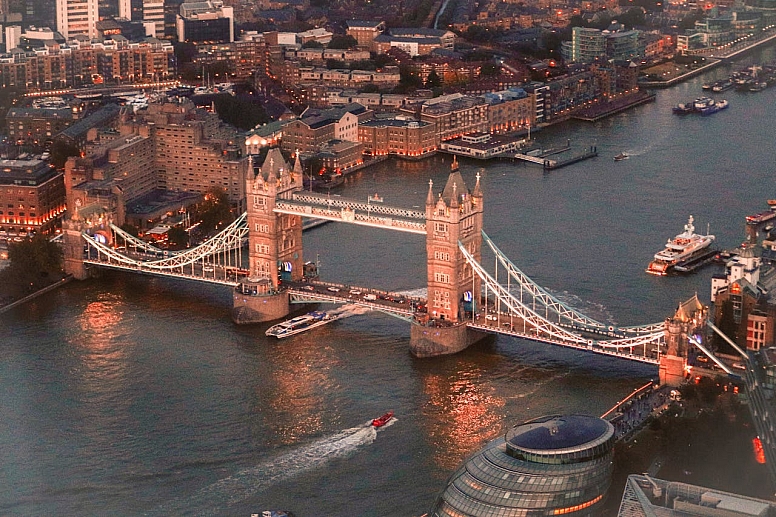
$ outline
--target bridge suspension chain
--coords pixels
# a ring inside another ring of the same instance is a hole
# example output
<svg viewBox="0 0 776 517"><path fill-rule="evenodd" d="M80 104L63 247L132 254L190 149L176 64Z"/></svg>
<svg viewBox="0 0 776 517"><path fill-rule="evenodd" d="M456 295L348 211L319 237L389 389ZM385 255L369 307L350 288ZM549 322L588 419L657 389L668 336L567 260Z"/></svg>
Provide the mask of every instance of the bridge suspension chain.
<svg viewBox="0 0 776 517"><path fill-rule="evenodd" d="M511 261L495 244L483 230L482 233L483 239L494 253L500 264L507 269L509 276L519 283L520 289L524 289L539 303L558 315L562 318L566 318L570 321L585 326L592 327L596 329L606 329L607 325L585 315L580 312L576 309L567 305L559 300L533 281L511 262Z"/></svg>
<svg viewBox="0 0 776 517"><path fill-rule="evenodd" d="M560 319L566 318L572 325L576 324L588 328L584 330L612 331L626 334L650 334L660 331L665 327L663 322L638 326L614 327L596 320L584 314L577 309L561 301L536 283L516 266L495 244L483 230L482 232L483 240L487 243L499 262L507 271L510 277L517 282L521 289L525 289L534 299L547 309L557 314Z"/></svg>
<svg viewBox="0 0 776 517"><path fill-rule="evenodd" d="M163 250L160 249L145 241L134 236L115 225L111 223L110 227L114 234L123 238L125 242L132 245L137 249L141 249L150 253L163 253Z"/></svg>
<svg viewBox="0 0 776 517"><path fill-rule="evenodd" d="M463 244L459 242L459 248L463 255L474 271L484 283L486 288L492 290L502 304L506 306L511 314L521 319L538 333L542 333L561 342L567 342L579 345L585 345L609 350L626 349L632 349L638 346L646 346L650 344L659 345L664 344L664 332L658 332L609 340L595 340L587 339L583 336L572 332L561 326L544 318L518 299L486 271L480 263L468 252Z"/></svg>
<svg viewBox="0 0 776 517"><path fill-rule="evenodd" d="M217 235L195 247L174 255L160 259L147 261L134 259L118 252L111 247L95 240L87 233L81 234L88 244L107 256L111 260L123 264L160 271L171 270L195 263L217 253L240 248L248 230L246 223L248 213L244 213Z"/></svg>

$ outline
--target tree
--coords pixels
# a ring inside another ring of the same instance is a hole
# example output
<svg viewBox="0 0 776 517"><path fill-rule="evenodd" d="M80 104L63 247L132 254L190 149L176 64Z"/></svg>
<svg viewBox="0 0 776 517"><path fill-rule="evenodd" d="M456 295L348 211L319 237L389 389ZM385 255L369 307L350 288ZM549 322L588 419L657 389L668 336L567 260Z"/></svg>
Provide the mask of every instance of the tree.
<svg viewBox="0 0 776 517"><path fill-rule="evenodd" d="M372 83L369 83L365 85L360 89L361 93L379 93L379 88L376 84Z"/></svg>
<svg viewBox="0 0 776 517"><path fill-rule="evenodd" d="M244 130L248 130L253 128L259 124L265 123L269 121L269 117L263 107L259 104L247 101L227 94L223 94L216 97L213 101L218 115L221 120L238 128Z"/></svg>
<svg viewBox="0 0 776 517"><path fill-rule="evenodd" d="M493 63L486 63L481 66L480 71L480 76L485 77L492 77L500 75L501 71L500 67Z"/></svg>
<svg viewBox="0 0 776 517"><path fill-rule="evenodd" d="M207 234L218 228L222 224L231 221L232 217L229 200L227 195L223 188L219 187L213 187L204 192L203 201L196 207L196 218L201 222L200 226L202 233Z"/></svg>
<svg viewBox="0 0 776 517"><path fill-rule="evenodd" d="M697 10L687 16L680 21L678 25L679 29L685 30L694 28L695 22L701 20L705 15L703 10Z"/></svg>
<svg viewBox="0 0 776 517"><path fill-rule="evenodd" d="M428 75L425 84L425 88L436 88L441 87L442 83L440 76L436 72L433 68Z"/></svg>
<svg viewBox="0 0 776 517"><path fill-rule="evenodd" d="M400 67L400 81L399 86L408 89L404 91L410 91L413 89L421 88L423 85L422 79L420 77L411 67L405 66Z"/></svg>
<svg viewBox="0 0 776 517"><path fill-rule="evenodd" d="M124 231L135 237L139 237L139 228L136 226L129 223L124 223L120 228Z"/></svg>
<svg viewBox="0 0 776 517"><path fill-rule="evenodd" d="M55 243L50 242L47 236L38 234L33 237L25 239L20 242L10 242L8 246L8 255L9 265L0 272L0 298L16 299L47 286L60 278L62 273L62 249Z"/></svg>
<svg viewBox="0 0 776 517"><path fill-rule="evenodd" d="M353 36L349 35L333 35L332 38L327 47L330 49L354 49L357 45L357 40Z"/></svg>
<svg viewBox="0 0 776 517"><path fill-rule="evenodd" d="M188 246L189 240L189 236L185 229L179 226L176 226L169 229L167 233L168 238L168 242L171 248L176 249L182 249Z"/></svg>
<svg viewBox="0 0 776 517"><path fill-rule="evenodd" d="M323 44L315 40L310 40L302 44L302 48L324 48Z"/></svg>

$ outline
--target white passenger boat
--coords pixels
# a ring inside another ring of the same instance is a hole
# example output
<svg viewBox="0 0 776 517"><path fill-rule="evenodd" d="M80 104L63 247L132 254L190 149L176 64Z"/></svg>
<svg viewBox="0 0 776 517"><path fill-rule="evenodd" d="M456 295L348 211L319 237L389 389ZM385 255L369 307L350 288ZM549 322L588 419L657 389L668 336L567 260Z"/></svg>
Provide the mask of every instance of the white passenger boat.
<svg viewBox="0 0 776 517"><path fill-rule="evenodd" d="M688 222L684 227L684 231L668 241L664 249L654 255L654 259L649 265L645 272L662 276L668 274L669 270L681 262L685 262L693 259L706 252L706 250L715 240L715 235L699 235L694 233L695 229L693 225L693 216L691 215Z"/></svg>
<svg viewBox="0 0 776 517"><path fill-rule="evenodd" d="M265 333L266 336L275 337L279 339L285 338L323 325L339 318L337 316L333 316L325 312L319 311L315 311L307 314L290 319L269 328Z"/></svg>

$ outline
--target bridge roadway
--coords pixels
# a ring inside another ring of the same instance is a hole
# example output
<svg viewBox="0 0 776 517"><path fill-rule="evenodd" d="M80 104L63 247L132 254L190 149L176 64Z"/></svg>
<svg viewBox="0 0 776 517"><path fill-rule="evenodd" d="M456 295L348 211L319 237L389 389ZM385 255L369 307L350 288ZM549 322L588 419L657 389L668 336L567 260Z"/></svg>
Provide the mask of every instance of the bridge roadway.
<svg viewBox="0 0 776 517"><path fill-rule="evenodd" d="M162 270L143 267L143 261L153 261L166 257L157 253L146 253L135 251L123 250L122 255L136 260L136 263L126 263L112 260L99 255L91 248L85 253L84 263L112 269L163 277L202 282L235 287L240 283L241 279L247 277L247 270L231 266L225 266L215 263L200 261L171 270Z"/></svg>
<svg viewBox="0 0 776 517"><path fill-rule="evenodd" d="M285 287L292 297L292 303L345 303L358 305L383 312L408 321L417 321L419 316L427 314L427 299L410 296L405 294L324 282L283 282ZM479 313L474 321L466 322L468 327L490 333L498 333L511 336L609 356L652 364L659 364L660 354L657 349L646 349L652 346L645 344L632 347L643 352L637 355L626 349L619 349L600 346L595 340L589 340L588 345L570 342L559 342L536 332L515 330L514 319L507 313L490 313L484 319Z"/></svg>
<svg viewBox="0 0 776 517"><path fill-rule="evenodd" d="M353 304L380 311L407 321L415 320L415 314L426 312L426 299L419 297L411 296L404 294L348 285L323 282L297 282L283 281L282 286L290 293L292 303L332 303Z"/></svg>

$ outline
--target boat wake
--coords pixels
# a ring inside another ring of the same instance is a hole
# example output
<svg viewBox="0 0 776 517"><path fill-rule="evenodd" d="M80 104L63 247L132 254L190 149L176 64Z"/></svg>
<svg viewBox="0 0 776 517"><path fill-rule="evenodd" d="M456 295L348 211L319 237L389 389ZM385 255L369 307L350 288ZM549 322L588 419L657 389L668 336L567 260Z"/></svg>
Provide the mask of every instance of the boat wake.
<svg viewBox="0 0 776 517"><path fill-rule="evenodd" d="M360 306L355 304L347 304L340 307L327 311L327 314L338 319L352 316L365 314L371 311L371 309L367 307Z"/></svg>
<svg viewBox="0 0 776 517"><path fill-rule="evenodd" d="M396 293L405 296L424 298L427 298L427 288L423 287L424 288L419 288L407 290L399 291Z"/></svg>
<svg viewBox="0 0 776 517"><path fill-rule="evenodd" d="M319 468L332 459L347 456L358 449L375 441L378 430L371 426L371 419L361 426L348 429L263 461L257 465L240 471L203 488L189 497L176 500L157 508L151 515L178 515L191 512L195 515L212 515L241 502L278 483L307 471ZM385 427L394 423L390 421Z"/></svg>

